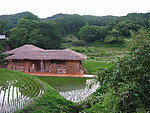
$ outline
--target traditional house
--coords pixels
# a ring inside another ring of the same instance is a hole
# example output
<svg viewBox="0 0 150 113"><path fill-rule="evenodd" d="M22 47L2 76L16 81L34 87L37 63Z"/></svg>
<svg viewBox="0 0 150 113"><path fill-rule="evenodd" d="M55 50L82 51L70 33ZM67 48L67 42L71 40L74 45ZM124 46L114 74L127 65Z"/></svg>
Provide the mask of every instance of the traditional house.
<svg viewBox="0 0 150 113"><path fill-rule="evenodd" d="M69 49L61 50L45 50L38 48L33 48L29 50L28 49L24 50L20 49L21 48L25 47L23 46L7 52L4 53L10 54L14 54L5 58L9 61L8 67L6 68L16 70L28 73L43 73L60 74L84 74L84 70L82 64L82 60L85 60L87 57L84 55ZM20 52L17 51L20 50Z"/></svg>

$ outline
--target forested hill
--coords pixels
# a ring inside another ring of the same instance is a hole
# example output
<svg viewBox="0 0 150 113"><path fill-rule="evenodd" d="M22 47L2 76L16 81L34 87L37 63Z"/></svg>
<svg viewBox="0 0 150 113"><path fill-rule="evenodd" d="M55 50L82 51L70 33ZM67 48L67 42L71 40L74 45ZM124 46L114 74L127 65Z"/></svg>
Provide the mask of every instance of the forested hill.
<svg viewBox="0 0 150 113"><path fill-rule="evenodd" d="M113 16L103 16L101 17L97 16L85 15L81 16L76 14L64 14L60 13L55 15L54 15L50 17L44 18L39 18L42 20L47 21L58 20L62 21L67 20L65 21L72 20L72 22L74 18L74 20L76 19L80 20L78 21L83 20L84 17L85 21L90 24L101 25L101 23L103 23L117 19L119 19L119 17ZM0 21L4 21L7 22L7 23L9 27L10 28L15 27L18 21L23 18L29 15L33 15L36 16L33 13L29 12L22 12L20 13L8 15L0 15Z"/></svg>
<svg viewBox="0 0 150 113"><path fill-rule="evenodd" d="M114 22L118 22L122 20L136 20L135 24L136 23L139 24L143 24L143 26L145 26L144 24L148 24L144 22L145 20L150 18L150 13L129 13L128 15L120 17L108 15L109 16L100 16L84 15L83 16L76 14L64 14L61 13L54 15L50 17L44 18L39 18L40 20L47 21L57 21L57 23L61 24L59 25L64 27L62 28L70 29L70 27L74 27L75 30L71 31L67 31L67 33L71 34L78 31L80 29L75 27L81 27L85 25L91 25L102 26L111 23L109 22L113 22L111 24L115 24L114 23ZM0 15L0 21L5 21L7 23L7 27L10 28L12 28L16 26L17 22L21 19L26 17L30 15L34 15L35 16L33 13L29 12L23 12L21 13L14 14L8 15ZM74 25L75 24L77 25ZM66 28L67 27L69 28Z"/></svg>
<svg viewBox="0 0 150 113"><path fill-rule="evenodd" d="M150 13L131 13L125 16L120 17L114 16L101 16L83 15L83 16L76 14L64 14L60 13L53 16L42 19L35 15L30 12L24 12L20 13L11 15L4 15L0 16L0 34L6 34L9 38L9 40L4 44L2 45L7 46L11 48L15 48L22 45L27 44L33 44L39 47L46 48L44 49L49 49L54 48L52 49L61 48L61 43L73 43L77 46L81 46L85 44L90 42L99 41L104 42L108 44L121 43L123 43L124 39L132 37L131 36L131 32L136 32L142 29L142 30L146 30L148 32L150 29ZM70 35L75 35L71 38ZM0 51L3 47L0 47Z"/></svg>
<svg viewBox="0 0 150 113"><path fill-rule="evenodd" d="M101 21L105 19L108 20L113 20L118 18L120 17L108 15L109 16L98 16L86 15L80 16L82 15L74 14L64 14L61 13L54 15L50 17L45 18L42 20L49 21L49 20L62 19L64 16L64 18L68 18L74 16L72 17L77 16L79 16L81 18L87 19L87 18L92 20L93 19L101 20Z"/></svg>
<svg viewBox="0 0 150 113"><path fill-rule="evenodd" d="M54 15L50 17L49 17L42 19L46 21L53 20L63 18L63 17L68 16L68 14L64 14L61 13Z"/></svg>
<svg viewBox="0 0 150 113"><path fill-rule="evenodd" d="M15 27L18 21L22 18L26 17L28 15L32 15L32 13L30 12L24 12L15 14L7 15L0 15L0 21L4 21L7 22L9 28Z"/></svg>

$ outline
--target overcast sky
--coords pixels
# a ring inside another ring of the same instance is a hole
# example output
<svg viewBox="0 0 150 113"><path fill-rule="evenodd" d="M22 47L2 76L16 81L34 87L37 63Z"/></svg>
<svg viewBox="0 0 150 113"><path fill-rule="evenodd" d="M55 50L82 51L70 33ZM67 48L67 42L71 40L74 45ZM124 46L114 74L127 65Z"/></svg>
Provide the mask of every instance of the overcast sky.
<svg viewBox="0 0 150 113"><path fill-rule="evenodd" d="M150 12L150 0L1 0L0 5L0 15L9 14L13 14L21 12L27 11L31 12L41 18L43 18L51 16L59 13L70 14L90 15L101 16L110 15L119 16L123 16L129 13L134 13L132 12L139 13L145 13Z"/></svg>

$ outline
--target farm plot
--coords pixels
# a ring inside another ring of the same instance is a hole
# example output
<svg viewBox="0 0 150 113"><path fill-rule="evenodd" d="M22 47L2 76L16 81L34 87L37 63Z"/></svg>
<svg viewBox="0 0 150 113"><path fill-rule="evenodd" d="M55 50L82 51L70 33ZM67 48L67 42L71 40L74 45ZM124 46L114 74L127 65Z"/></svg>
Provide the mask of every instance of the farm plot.
<svg viewBox="0 0 150 113"><path fill-rule="evenodd" d="M0 113L12 113L17 110L22 108L32 102L33 102L34 99L39 97L40 96L44 93L43 85L42 85L36 80L32 77L27 75L20 72L19 72L8 70L1 69L0 72Z"/></svg>
<svg viewBox="0 0 150 113"><path fill-rule="evenodd" d="M97 71L102 68L107 68L112 65L111 62L105 61L97 61L91 60L87 60L83 62L84 66L90 75L91 74L97 74Z"/></svg>

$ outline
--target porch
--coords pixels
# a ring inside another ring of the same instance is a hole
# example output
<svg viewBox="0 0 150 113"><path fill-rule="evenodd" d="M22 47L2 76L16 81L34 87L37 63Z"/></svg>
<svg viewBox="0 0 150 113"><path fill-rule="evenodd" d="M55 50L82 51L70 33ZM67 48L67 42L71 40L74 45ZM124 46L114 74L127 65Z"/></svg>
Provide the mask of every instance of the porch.
<svg viewBox="0 0 150 113"><path fill-rule="evenodd" d="M85 77L89 78L96 77L96 75L92 75L82 74L84 75L78 74L55 74L43 72L35 72L33 73L27 72L24 73L37 76L43 76L56 77Z"/></svg>

